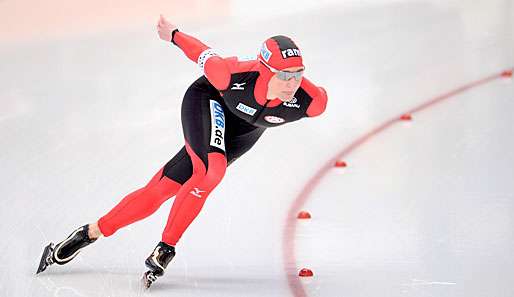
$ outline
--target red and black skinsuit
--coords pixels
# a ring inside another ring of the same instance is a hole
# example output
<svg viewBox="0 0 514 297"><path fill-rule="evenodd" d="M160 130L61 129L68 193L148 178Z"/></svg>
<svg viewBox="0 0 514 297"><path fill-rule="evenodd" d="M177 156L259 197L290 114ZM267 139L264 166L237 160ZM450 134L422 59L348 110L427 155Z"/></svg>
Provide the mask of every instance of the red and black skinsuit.
<svg viewBox="0 0 514 297"><path fill-rule="evenodd" d="M223 178L227 166L250 149L267 128L281 125L307 117L317 116L325 110L327 99L325 89L316 86L304 77L292 101L284 102L277 98L269 100L266 98L268 81L274 75L256 59L242 62L237 57L223 58L215 54L214 51L195 38L176 30L172 42L180 48L190 60L198 63L205 75L196 80L187 90L182 103L181 114L185 145L151 180L146 186L128 195L108 213L98 220L99 228L104 236L110 236L120 228L146 217L156 211L164 201L176 195L166 226L162 234L162 241L170 245L176 245L183 233L200 212L207 197ZM296 46L290 40L282 36L275 36L277 46Z"/></svg>

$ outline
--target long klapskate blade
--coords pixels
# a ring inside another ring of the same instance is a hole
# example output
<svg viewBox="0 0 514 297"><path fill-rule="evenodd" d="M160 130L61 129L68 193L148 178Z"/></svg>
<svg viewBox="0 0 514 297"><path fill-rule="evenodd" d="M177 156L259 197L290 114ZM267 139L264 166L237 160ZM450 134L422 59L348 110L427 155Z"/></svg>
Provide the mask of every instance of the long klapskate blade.
<svg viewBox="0 0 514 297"><path fill-rule="evenodd" d="M44 271L49 265L48 265L46 260L52 252L52 249L53 243L51 243L45 247L42 255L40 261L39 266L36 273L37 274Z"/></svg>

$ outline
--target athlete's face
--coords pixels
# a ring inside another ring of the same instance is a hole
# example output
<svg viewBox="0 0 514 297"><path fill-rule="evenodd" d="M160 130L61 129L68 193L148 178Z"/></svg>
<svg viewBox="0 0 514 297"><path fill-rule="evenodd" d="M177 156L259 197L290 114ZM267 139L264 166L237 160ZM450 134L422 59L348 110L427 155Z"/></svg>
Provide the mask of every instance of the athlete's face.
<svg viewBox="0 0 514 297"><path fill-rule="evenodd" d="M269 81L268 86L269 93L283 101L290 101L300 86L302 80L302 76L298 79L294 77L290 77L288 80L284 80L283 77L281 78L279 73L275 73ZM287 72L291 72L291 73L303 71L304 67L290 67L282 70L282 71Z"/></svg>

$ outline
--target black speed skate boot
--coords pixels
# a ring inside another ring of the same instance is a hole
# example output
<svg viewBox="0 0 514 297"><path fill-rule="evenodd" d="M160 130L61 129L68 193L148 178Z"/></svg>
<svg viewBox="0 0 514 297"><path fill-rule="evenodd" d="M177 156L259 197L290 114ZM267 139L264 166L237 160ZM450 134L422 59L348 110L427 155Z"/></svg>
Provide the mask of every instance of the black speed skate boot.
<svg viewBox="0 0 514 297"><path fill-rule="evenodd" d="M51 242L48 246L46 246L43 252L38 269L36 273L37 274L45 270L49 266L55 263L63 265L69 262L75 258L82 248L96 241L96 239L90 239L88 235L88 225L84 225L74 231L64 240L55 245Z"/></svg>
<svg viewBox="0 0 514 297"><path fill-rule="evenodd" d="M145 273L142 280L144 288L149 288L153 282L155 282L157 278L163 275L166 268L169 263L175 255L175 250L174 246L169 245L161 241L156 247L151 255L146 259L145 264L150 270Z"/></svg>

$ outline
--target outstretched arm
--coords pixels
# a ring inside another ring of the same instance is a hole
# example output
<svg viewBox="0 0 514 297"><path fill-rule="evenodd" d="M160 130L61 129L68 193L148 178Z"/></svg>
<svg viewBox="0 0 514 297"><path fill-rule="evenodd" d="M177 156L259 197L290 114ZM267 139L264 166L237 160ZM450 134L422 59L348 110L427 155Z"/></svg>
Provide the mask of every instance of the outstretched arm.
<svg viewBox="0 0 514 297"><path fill-rule="evenodd" d="M198 64L211 84L219 90L225 90L229 85L231 76L231 72L229 67L223 58L218 55L215 51L197 39L178 30L176 26L171 23L161 15L158 22L157 27L158 33L160 38L165 41L171 42L178 46L185 54L189 59Z"/></svg>

